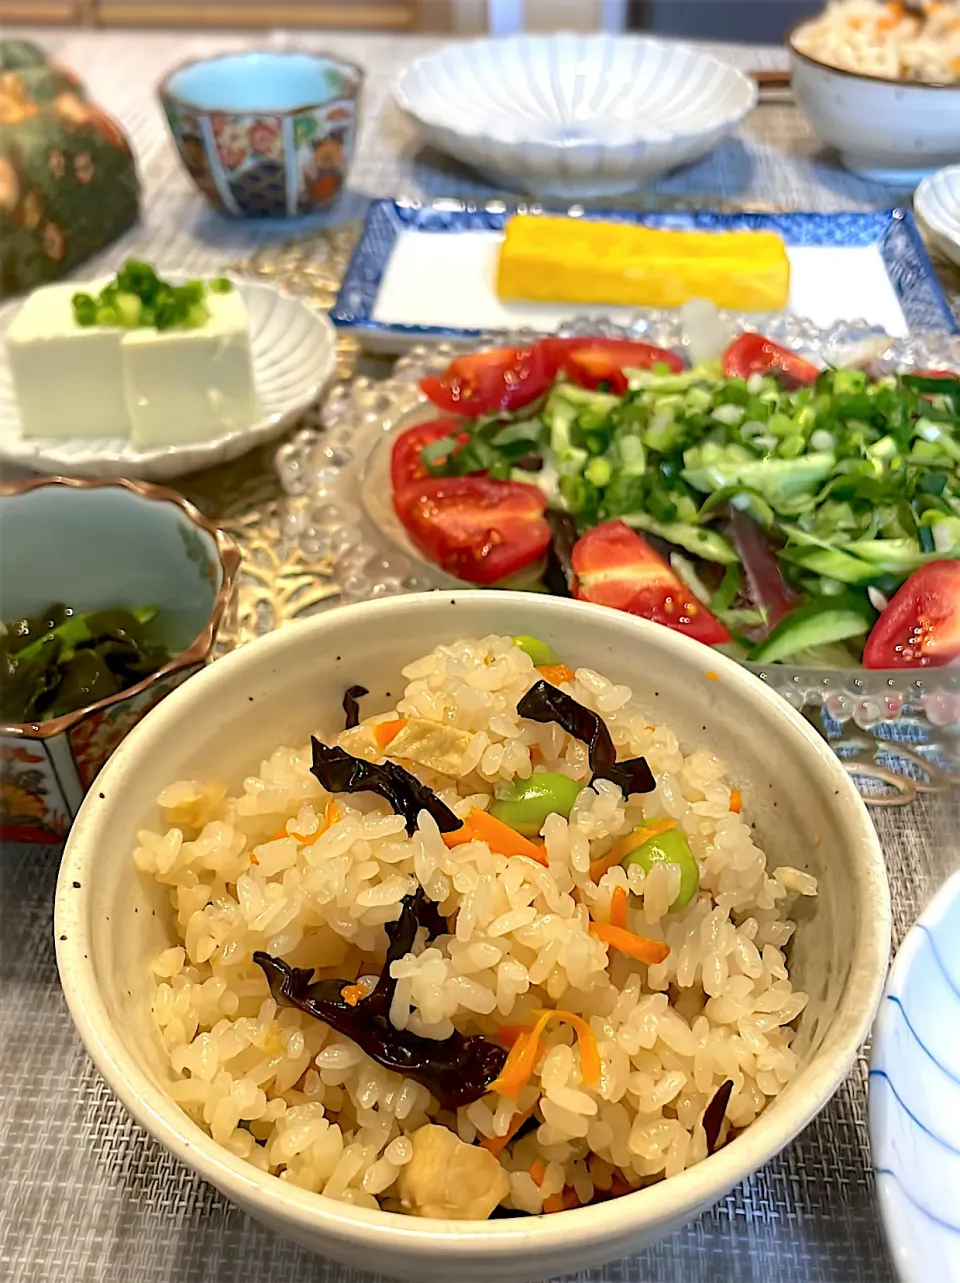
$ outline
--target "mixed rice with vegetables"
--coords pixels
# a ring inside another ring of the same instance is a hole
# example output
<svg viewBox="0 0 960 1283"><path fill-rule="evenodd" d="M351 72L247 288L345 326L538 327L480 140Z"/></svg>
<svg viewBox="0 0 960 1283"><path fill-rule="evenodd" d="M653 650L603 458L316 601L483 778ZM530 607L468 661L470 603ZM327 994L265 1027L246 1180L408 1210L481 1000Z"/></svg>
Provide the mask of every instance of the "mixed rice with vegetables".
<svg viewBox="0 0 960 1283"><path fill-rule="evenodd" d="M537 638L488 637L445 644L405 667L406 689L395 707L360 720L365 689L353 686L344 698L347 727L332 741L275 749L235 795L216 780L174 782L159 797L165 832L141 831L134 861L169 891L178 942L154 960L153 1012L172 1070L169 1092L191 1118L234 1154L294 1185L360 1207L456 1219L550 1213L628 1192L689 1168L754 1120L797 1070L792 1026L808 999L791 987L785 951L795 927L788 910L795 895L816 895L815 878L786 864L771 869L749 826L750 803L706 744L684 753L673 731L659 722L654 692L635 693L587 668L570 669Z"/></svg>

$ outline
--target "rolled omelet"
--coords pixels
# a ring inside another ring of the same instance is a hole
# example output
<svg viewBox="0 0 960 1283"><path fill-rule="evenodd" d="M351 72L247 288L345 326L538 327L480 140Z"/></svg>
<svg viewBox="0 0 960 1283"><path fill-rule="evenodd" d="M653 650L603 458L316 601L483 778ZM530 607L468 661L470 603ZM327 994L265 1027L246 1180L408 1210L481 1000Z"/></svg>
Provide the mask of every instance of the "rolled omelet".
<svg viewBox="0 0 960 1283"><path fill-rule="evenodd" d="M695 298L707 298L720 307L753 311L781 310L787 304L791 269L783 240L774 233L761 231L713 232L685 232L566 217L518 215L509 220L499 256L497 290L503 299L675 308Z"/></svg>

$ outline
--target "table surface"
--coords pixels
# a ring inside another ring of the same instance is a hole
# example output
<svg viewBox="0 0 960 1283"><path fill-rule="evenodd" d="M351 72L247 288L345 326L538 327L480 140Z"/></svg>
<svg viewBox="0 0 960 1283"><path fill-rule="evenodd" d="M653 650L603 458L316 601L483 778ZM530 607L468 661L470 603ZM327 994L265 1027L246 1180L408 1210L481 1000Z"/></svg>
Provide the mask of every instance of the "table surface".
<svg viewBox="0 0 960 1283"><path fill-rule="evenodd" d="M182 1167L130 1120L92 1067L73 1031L58 983L51 916L58 861L56 849L8 846L0 854L0 1277L17 1283L269 1283L370 1283L369 1279L272 1236ZM718 1279L794 1283L892 1283L894 1275L881 1230L870 1166L866 1114L866 1058L863 1054L832 1102L786 1151L708 1212L648 1252L578 1276L585 1283L708 1283ZM132 138L144 184L143 222L94 265L108 267L132 251L164 265L203 272L299 230L224 221L206 210L180 170L153 89L168 68L188 57L255 43L249 35L24 32L82 74L93 97L122 121ZM709 159L656 185L656 196L828 210L886 207L910 196L848 175L818 143L796 107L763 105ZM342 34L313 37L276 32L255 42L276 47L317 47L347 54L366 68L365 111L351 187L333 220L355 219L369 196L480 196L487 190L469 171L419 145L414 131L389 102L391 81L404 62L441 44L435 39ZM874 811L892 888L896 944L959 861L960 796L923 796L909 807ZM782 50L711 46L743 67L781 67Z"/></svg>

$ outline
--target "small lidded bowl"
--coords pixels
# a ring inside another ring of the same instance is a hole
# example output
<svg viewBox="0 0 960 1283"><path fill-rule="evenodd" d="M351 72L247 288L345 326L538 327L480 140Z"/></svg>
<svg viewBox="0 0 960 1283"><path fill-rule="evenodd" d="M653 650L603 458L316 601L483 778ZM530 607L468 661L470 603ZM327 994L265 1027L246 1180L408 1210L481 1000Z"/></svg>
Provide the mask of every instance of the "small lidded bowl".
<svg viewBox="0 0 960 1283"><path fill-rule="evenodd" d="M250 51L187 62L165 77L158 93L182 162L198 189L219 212L236 217L293 217L328 208L342 192L355 146L363 72L357 65L328 55L292 52Z"/></svg>
<svg viewBox="0 0 960 1283"><path fill-rule="evenodd" d="M218 629L233 594L241 559L237 546L171 489L121 480L95 481L46 478L0 485L0 619L5 623L40 614L59 603L77 613L142 608L156 611L150 625L150 638L169 656L153 671L116 693L45 720L25 722L0 721L0 840L49 843L62 842L84 795L110 754L143 715L209 659Z"/></svg>

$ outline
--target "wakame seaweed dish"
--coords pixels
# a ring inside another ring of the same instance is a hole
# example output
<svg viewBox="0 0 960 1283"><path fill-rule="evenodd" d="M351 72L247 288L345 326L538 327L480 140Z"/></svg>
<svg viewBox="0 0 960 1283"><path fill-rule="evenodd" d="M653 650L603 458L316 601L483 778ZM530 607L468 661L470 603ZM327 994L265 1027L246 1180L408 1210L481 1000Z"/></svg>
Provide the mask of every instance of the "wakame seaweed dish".
<svg viewBox="0 0 960 1283"><path fill-rule="evenodd" d="M172 780L158 798L163 824L138 836L135 865L170 892L178 941L153 958L152 1013L172 1069L171 1096L220 1146L288 1183L358 1207L453 1219L549 1213L626 1193L696 1164L753 1122L798 1070L792 1025L808 1001L790 982L787 953L797 898L817 895L814 876L768 858L753 839L751 789L703 743L683 743L658 716L654 692L613 683L591 668L571 669L538 638L493 636L444 643L420 658L412 651L389 700L350 687L336 734L273 750L234 791L213 779Z"/></svg>

